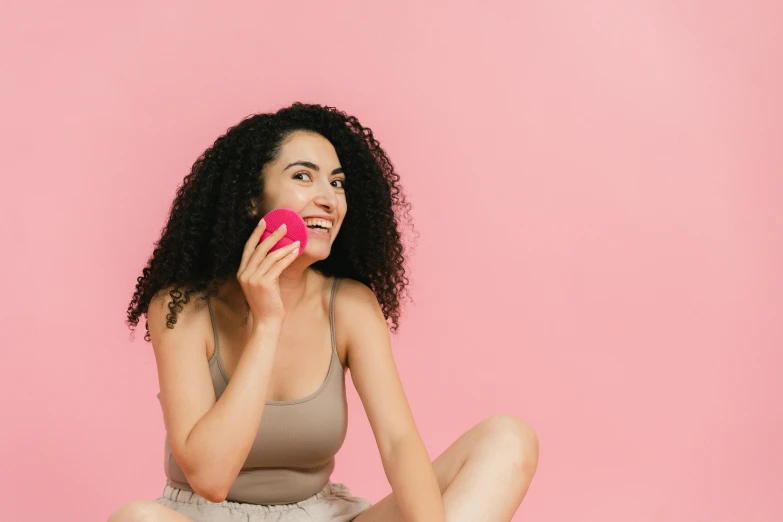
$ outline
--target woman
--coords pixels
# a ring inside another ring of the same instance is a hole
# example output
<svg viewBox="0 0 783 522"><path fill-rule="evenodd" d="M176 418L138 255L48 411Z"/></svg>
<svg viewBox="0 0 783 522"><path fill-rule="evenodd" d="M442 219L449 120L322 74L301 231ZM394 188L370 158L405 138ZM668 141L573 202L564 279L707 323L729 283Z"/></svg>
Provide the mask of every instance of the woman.
<svg viewBox="0 0 783 522"><path fill-rule="evenodd" d="M399 223L409 209L392 165L370 129L333 107L296 103L273 114L253 115L227 131L198 159L177 194L168 223L139 282L129 309L129 325L136 325L142 312L147 315L145 340L152 342L159 374L160 400L167 434L165 442L166 485L160 499L128 502L112 514L109 521L300 521L509 521L526 493L537 464L537 436L521 419L508 415L493 416L470 428L431 464L414 422L390 350L389 329L396 332L406 280ZM393 493L374 504L329 479L347 428L344 374L348 367L373 431ZM279 229L259 243L266 224L261 219L270 209L291 208L306 220L309 235L305 250L298 252L296 244L269 252L285 232Z"/></svg>

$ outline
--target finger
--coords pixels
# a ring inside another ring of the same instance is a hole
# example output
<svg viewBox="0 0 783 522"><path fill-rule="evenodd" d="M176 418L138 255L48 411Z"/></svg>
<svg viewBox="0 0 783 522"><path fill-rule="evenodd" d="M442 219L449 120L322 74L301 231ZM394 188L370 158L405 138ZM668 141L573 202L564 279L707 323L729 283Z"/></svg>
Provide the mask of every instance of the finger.
<svg viewBox="0 0 783 522"><path fill-rule="evenodd" d="M274 245L286 234L286 227L283 225L258 244L256 246L247 263L245 269L251 271L255 270Z"/></svg>
<svg viewBox="0 0 783 522"><path fill-rule="evenodd" d="M290 252L284 257L274 264L270 270L266 274L267 277L278 278L283 270L289 266L299 255L299 247Z"/></svg>
<svg viewBox="0 0 783 522"><path fill-rule="evenodd" d="M286 225L284 222L280 227L271 234L257 245L257 247L265 248L267 252L281 238L285 235L287 229Z"/></svg>
<svg viewBox="0 0 783 522"><path fill-rule="evenodd" d="M266 222L263 218L253 231L250 236L243 249L243 253L238 271L239 275L244 271L251 256L259 242L261 236L266 228Z"/></svg>
<svg viewBox="0 0 783 522"><path fill-rule="evenodd" d="M253 276L262 276L278 262L282 259L289 255L289 253L299 248L300 244L298 241L276 250L265 257L253 272Z"/></svg>
<svg viewBox="0 0 783 522"><path fill-rule="evenodd" d="M258 230L254 231L247 243L243 255L243 263L240 264L240 269L237 274L240 275L247 270L253 271L260 261L268 252L271 248L285 233L286 227L279 228L273 232L265 239L259 243L259 240L265 229L265 223L259 235ZM246 252L248 257L244 259Z"/></svg>

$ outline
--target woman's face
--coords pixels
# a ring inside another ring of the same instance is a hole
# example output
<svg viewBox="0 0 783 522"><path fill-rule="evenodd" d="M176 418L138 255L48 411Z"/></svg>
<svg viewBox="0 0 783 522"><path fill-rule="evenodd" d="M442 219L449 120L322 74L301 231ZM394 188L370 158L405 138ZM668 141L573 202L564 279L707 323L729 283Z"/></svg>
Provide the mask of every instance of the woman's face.
<svg viewBox="0 0 783 522"><path fill-rule="evenodd" d="M325 230L308 228L308 240L305 250L298 256L316 260L325 259L328 255L347 211L347 206L344 187L345 177L335 149L327 139L320 135L302 131L296 131L283 142L278 159L263 168L264 186L261 217L270 210L284 207L296 211L309 226L315 223L327 226ZM321 217L328 222L308 220L308 218Z"/></svg>

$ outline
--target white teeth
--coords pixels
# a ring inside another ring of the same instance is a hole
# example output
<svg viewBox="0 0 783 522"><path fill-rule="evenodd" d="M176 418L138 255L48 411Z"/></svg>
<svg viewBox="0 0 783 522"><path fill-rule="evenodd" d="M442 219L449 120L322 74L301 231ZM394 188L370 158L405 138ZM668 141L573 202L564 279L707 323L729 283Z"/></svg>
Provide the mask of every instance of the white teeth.
<svg viewBox="0 0 783 522"><path fill-rule="evenodd" d="M332 223L326 220L314 218L310 218L304 220L308 227L319 226L326 229L330 229L332 227Z"/></svg>

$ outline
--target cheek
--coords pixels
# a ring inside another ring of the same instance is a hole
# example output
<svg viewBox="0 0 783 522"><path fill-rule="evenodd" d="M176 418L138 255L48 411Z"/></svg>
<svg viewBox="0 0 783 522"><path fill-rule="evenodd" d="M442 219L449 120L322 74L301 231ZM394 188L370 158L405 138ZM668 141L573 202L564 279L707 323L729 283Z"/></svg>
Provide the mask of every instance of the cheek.
<svg viewBox="0 0 783 522"><path fill-rule="evenodd" d="M278 185L273 187L268 185L265 188L265 199L270 208L276 208L285 207L297 210L305 207L309 202L310 196L307 191L293 185Z"/></svg>

